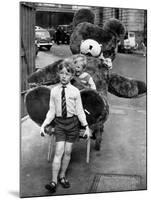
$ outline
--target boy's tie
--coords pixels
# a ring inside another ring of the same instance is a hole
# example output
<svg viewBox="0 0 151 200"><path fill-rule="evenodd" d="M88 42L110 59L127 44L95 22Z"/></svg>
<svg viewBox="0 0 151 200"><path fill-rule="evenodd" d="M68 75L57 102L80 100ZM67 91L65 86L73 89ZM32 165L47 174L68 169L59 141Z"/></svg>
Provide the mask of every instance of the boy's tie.
<svg viewBox="0 0 151 200"><path fill-rule="evenodd" d="M62 86L62 94L61 92L62 100L62 117L65 118L67 117L67 113L66 102L65 91L65 87L67 86Z"/></svg>

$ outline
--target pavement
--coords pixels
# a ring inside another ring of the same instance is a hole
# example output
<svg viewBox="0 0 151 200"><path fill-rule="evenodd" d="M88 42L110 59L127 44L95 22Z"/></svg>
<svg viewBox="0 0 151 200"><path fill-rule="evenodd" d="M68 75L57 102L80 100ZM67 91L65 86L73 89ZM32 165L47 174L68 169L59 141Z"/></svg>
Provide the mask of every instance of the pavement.
<svg viewBox="0 0 151 200"><path fill-rule="evenodd" d="M139 175L142 179L141 189L146 189L146 118L146 114L144 110L137 110L127 107L113 106L110 110L110 116L108 120L105 124L105 130L103 134L103 139L100 152L94 149L94 141L91 139L91 144L90 163L86 164L86 141L82 140L82 139L74 145L71 162L69 168L67 175L71 183L71 188L63 190L59 184L56 195L89 193L94 178L96 174L116 174ZM49 182L51 175L51 164L47 160L47 156L49 140L49 136L42 138L39 133L39 128L30 118L26 118L22 123L21 134L21 150L21 197L44 196L51 195L45 190L44 185Z"/></svg>
<svg viewBox="0 0 151 200"><path fill-rule="evenodd" d="M71 51L70 50L68 45L58 45L54 44L50 50L50 52L43 50L44 51L39 51L37 56L36 58L35 65L36 63L36 68L43 68L43 67L48 65L55 61L57 61L59 59L67 57L72 55ZM63 52L62 50L63 48Z"/></svg>
<svg viewBox="0 0 151 200"><path fill-rule="evenodd" d="M86 162L86 141L82 139L78 142L75 143L72 154L71 160L67 174L67 176L71 184L71 188L67 189L64 189L58 184L57 191L54 195L84 194L93 192L91 189L94 183L96 175L106 174L107 175L111 174L118 175L138 176L142 179L138 189L144 190L147 187L146 182L146 137L146 96L136 99L123 99L110 94L108 96L110 107L110 113L109 118L105 124L102 143L101 144L101 150L97 152L94 148L94 141L91 139L91 144L90 161L88 165ZM51 194L45 190L44 185L50 181L51 177L51 163L53 158L53 154L50 162L47 161L47 157L49 140L49 136L41 137L39 133L39 127L28 117L23 118L21 124L21 146L20 189L21 197L50 196ZM128 76L134 77L140 80L146 80L145 66L146 62L145 58L135 57L132 55L118 55L115 63L114 70L119 72L121 74ZM41 64L45 64L49 62L53 62L53 59L57 59L60 58L58 54L54 56L53 54L42 52L38 53L39 62L41 56L45 56L45 58ZM97 188L96 192L104 192L107 190L103 189ZM132 67L126 69L125 65L129 66L130 63ZM61 52L60 47L58 47L58 52ZM125 64L123 65L123 59Z"/></svg>

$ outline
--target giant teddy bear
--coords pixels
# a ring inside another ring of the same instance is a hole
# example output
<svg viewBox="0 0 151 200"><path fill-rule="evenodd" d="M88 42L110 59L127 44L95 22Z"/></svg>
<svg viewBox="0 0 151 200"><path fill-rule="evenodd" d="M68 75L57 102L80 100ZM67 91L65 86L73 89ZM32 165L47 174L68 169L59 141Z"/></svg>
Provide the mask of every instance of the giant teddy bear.
<svg viewBox="0 0 151 200"><path fill-rule="evenodd" d="M110 71L107 62L106 64L106 59L113 61L116 55L116 51L117 45L121 38L125 33L125 29L123 25L119 20L115 19L111 19L106 22L102 28L94 24L94 14L88 9L81 9L75 13L73 20L73 31L70 38L70 49L73 54L70 58L74 57L74 54L79 54L81 50L80 48L83 41L91 39L97 42L101 46L99 55L95 55L95 50L93 53L92 49L96 49L90 43L90 49L85 50L91 50L84 54L87 56L87 65L86 70L92 77L96 85L97 91L89 89L81 90L81 94L83 106L85 111L88 123L90 127L93 131L93 139L96 139L95 145L95 149L99 151L102 138L103 128L104 130L104 124L108 117L109 113L109 107L107 99L107 94L109 92L119 97L128 98L134 98L146 93L146 84L141 81L127 78L117 74ZM47 112L49 108L50 88L45 85L53 85L59 82L59 78L57 74L57 66L62 61L61 59L43 68L38 70L30 75L28 79L29 84L36 84L37 86L29 91L26 96L25 100L28 113L32 120L34 120L37 124L41 125L45 118ZM72 84L79 88L81 87L80 83L78 82L76 78L73 77Z"/></svg>

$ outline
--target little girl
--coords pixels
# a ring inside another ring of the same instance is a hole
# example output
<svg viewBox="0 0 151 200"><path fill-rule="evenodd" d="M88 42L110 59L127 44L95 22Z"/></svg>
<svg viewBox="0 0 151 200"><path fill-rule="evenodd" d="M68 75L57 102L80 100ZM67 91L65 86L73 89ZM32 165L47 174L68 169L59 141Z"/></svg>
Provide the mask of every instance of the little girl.
<svg viewBox="0 0 151 200"><path fill-rule="evenodd" d="M86 67L87 62L86 58L87 57L81 54L77 54L79 55L75 55L73 58L73 60L75 68L75 78L77 82L80 82L80 86L78 87L80 90L83 89L92 89L96 90L96 86L92 78L89 73L88 73L84 71Z"/></svg>

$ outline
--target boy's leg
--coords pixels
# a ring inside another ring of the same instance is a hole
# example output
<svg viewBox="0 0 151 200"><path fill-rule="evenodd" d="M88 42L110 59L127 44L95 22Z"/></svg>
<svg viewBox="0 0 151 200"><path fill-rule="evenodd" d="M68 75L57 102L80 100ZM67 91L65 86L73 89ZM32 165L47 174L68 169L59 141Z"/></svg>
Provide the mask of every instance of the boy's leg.
<svg viewBox="0 0 151 200"><path fill-rule="evenodd" d="M65 145L64 150L64 154L62 160L61 169L59 177L61 178L66 176L65 175L65 174L69 164L71 156L72 149L73 143L69 142L66 142Z"/></svg>
<svg viewBox="0 0 151 200"><path fill-rule="evenodd" d="M62 157L64 152L65 144L65 142L63 141L59 141L61 142L56 142L55 154L52 165L52 182L53 180L56 184L57 183L59 170L60 170Z"/></svg>

